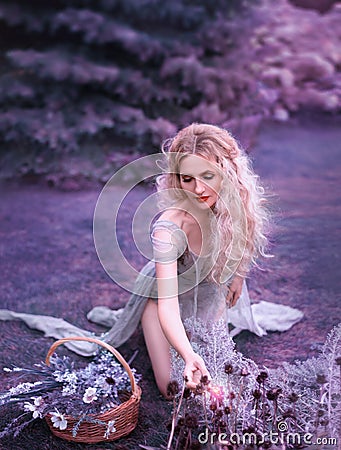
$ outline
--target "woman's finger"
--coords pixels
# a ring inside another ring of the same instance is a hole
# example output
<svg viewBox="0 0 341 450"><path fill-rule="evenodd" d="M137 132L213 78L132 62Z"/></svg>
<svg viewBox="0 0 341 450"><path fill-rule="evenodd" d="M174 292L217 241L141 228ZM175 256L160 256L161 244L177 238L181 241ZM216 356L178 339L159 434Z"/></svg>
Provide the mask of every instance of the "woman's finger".
<svg viewBox="0 0 341 450"><path fill-rule="evenodd" d="M233 296L233 292L229 287L226 299L226 303L229 304L232 300Z"/></svg>
<svg viewBox="0 0 341 450"><path fill-rule="evenodd" d="M193 390L197 387L200 382L203 375L200 370L196 370L193 374L192 378L187 377L185 376L186 387ZM209 374L206 375L209 377Z"/></svg>
<svg viewBox="0 0 341 450"><path fill-rule="evenodd" d="M233 304L235 304L237 300L235 291L231 290L229 290L229 292L226 298L226 302L230 307L235 305Z"/></svg>
<svg viewBox="0 0 341 450"><path fill-rule="evenodd" d="M191 389L195 389L198 384L201 380L202 377L205 376L210 380L211 378L209 373L206 367L204 362L199 359L193 362L192 365L184 370L184 377L186 384L187 387Z"/></svg>
<svg viewBox="0 0 341 450"><path fill-rule="evenodd" d="M196 386L200 381L202 376L202 372L198 369L193 372L193 381L195 384Z"/></svg>
<svg viewBox="0 0 341 450"><path fill-rule="evenodd" d="M210 375L209 372L204 364L202 365L198 365L197 367L199 368L194 372L194 376L198 376L199 374L199 382L201 378L203 376L209 377L207 378L210 379Z"/></svg>
<svg viewBox="0 0 341 450"><path fill-rule="evenodd" d="M230 289L229 289L226 299L226 303L231 306L233 306L234 296L235 296L235 292Z"/></svg>
<svg viewBox="0 0 341 450"><path fill-rule="evenodd" d="M236 292L238 291L235 291L232 298L231 302L231 306L235 306L235 304L236 304L239 297L238 293Z"/></svg>
<svg viewBox="0 0 341 450"><path fill-rule="evenodd" d="M194 373L196 372L189 371L185 371L184 374L184 379L187 387L191 389L195 389L195 388L200 380L198 381L194 380Z"/></svg>

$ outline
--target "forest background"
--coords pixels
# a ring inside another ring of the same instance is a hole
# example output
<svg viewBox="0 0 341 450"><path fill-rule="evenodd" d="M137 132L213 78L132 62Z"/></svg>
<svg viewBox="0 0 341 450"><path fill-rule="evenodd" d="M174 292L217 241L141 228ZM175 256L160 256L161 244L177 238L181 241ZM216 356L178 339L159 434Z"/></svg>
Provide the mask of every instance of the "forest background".
<svg viewBox="0 0 341 450"><path fill-rule="evenodd" d="M25 2L25 1L0 2L1 67L0 80L0 153L1 179L15 177L29 180L43 180L49 185L69 189L78 189L94 181L104 183L115 170L140 155L159 151L161 140L172 135L181 127L194 121L213 123L227 127L234 132L246 149L250 149L259 124L264 118L285 121L302 111L336 114L340 107L340 26L340 2L333 0L281 0L274 2L267 0L174 0L167 2L160 0L62 0Z"/></svg>

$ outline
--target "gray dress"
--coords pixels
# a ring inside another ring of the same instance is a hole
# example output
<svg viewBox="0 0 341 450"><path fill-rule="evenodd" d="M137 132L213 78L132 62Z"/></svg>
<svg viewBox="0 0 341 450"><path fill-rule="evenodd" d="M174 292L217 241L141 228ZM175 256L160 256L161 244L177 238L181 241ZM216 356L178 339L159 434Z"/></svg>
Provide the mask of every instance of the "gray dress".
<svg viewBox="0 0 341 450"><path fill-rule="evenodd" d="M283 331L288 329L302 318L303 314L297 310L287 306L264 302L251 305L245 281L241 296L234 307L228 308L226 301L228 284L218 285L208 279L209 269L209 258L196 255L189 250L186 236L179 226L169 220L157 220L153 226L151 236L154 258L144 266L136 280L133 293L124 308L114 311L106 307L95 307L87 316L90 321L111 327L109 331L98 337L115 347L119 347L128 340L136 329L141 319L146 303L150 299L157 301L157 284L155 276L155 262L162 263L177 261L178 294L181 317L183 321L188 318L197 318L209 324L222 319L226 322L226 332L232 337L242 330L248 330L260 336L266 334L266 330ZM7 310L0 310L0 320L12 320L19 319L25 322L29 327L43 331L45 335L58 339L70 336L94 336L90 332L79 328L63 320L49 316L41 316L14 312ZM96 352L96 345L88 342L69 342L65 345L73 351L84 356L90 356ZM156 230L165 230L170 238L166 243L154 236ZM228 324L232 325L232 332L229 332Z"/></svg>

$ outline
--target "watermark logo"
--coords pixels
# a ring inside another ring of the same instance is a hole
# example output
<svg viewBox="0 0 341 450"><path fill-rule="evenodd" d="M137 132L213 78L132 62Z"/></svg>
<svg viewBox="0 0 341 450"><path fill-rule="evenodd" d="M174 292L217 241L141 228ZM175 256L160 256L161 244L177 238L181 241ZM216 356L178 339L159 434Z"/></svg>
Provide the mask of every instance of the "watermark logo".
<svg viewBox="0 0 341 450"><path fill-rule="evenodd" d="M226 434L228 433L211 433L207 428L197 436L200 444L209 444L214 445L218 444L223 445L250 446L255 445L260 446L266 443L273 445L283 445L292 447L295 446L324 445L337 446L338 442L337 438L329 437L314 437L314 435L310 433L300 433L288 431L289 430L288 425L285 421L282 421L277 424L278 431L271 431L264 433L247 432L242 434L236 433Z"/></svg>
<svg viewBox="0 0 341 450"><path fill-rule="evenodd" d="M158 176L172 173L164 169L167 164L167 158L162 152L142 157L124 166L111 177L100 193L95 209L93 223L93 232L95 247L100 261L104 269L114 282L129 292L135 294L139 294L139 286L153 283L155 278L151 271L145 270L140 272L131 264L125 255L124 250L126 243L118 234L118 219L134 188L147 180L155 180ZM127 230L131 231L133 243L139 253L147 261L157 260L170 255L163 255L162 248L157 256L149 238L153 224L162 212L160 205L165 197L175 199L179 194L179 189L168 188L157 192L153 191L134 206L133 217L125 222ZM216 262L213 257L207 264L199 269L199 279L192 274L193 268L180 275L183 282L179 279L179 294L189 291L209 274ZM228 212L230 207L224 195L216 191L217 197ZM207 208L210 219L210 226L217 226L217 218L211 209ZM240 200L239 211L241 218L240 223L246 223L245 212ZM177 243L182 240L178 230L174 230L174 237L170 240ZM240 258L242 257L245 245L241 238L238 244ZM230 258L236 268L240 259L236 258ZM183 232L184 251L187 244L187 238ZM233 232L231 237L232 245L236 238ZM205 230L201 228L201 235L205 236ZM184 207L174 205L180 210ZM140 281L136 284L138 276ZM162 208L167 210L167 205ZM177 254L173 260L177 260ZM208 160L207 164L211 164ZM231 276L231 272L227 274Z"/></svg>

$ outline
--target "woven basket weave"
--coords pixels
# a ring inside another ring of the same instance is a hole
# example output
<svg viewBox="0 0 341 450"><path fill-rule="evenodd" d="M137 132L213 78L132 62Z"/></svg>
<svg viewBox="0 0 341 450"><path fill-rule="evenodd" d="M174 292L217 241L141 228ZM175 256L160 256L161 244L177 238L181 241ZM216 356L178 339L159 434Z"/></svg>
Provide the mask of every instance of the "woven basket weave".
<svg viewBox="0 0 341 450"><path fill-rule="evenodd" d="M128 374L131 385L131 396L124 402L101 414L91 415L92 418L105 422L106 424L110 421L114 421L115 432L109 434L108 438L104 438L107 426L85 421L80 424L76 437L72 435L73 428L77 423L79 419L71 416L65 416L67 423L67 427L64 431L54 427L51 419L51 415L47 415L45 418L52 433L60 438L70 441L89 443L95 443L103 441L113 441L128 434L137 426L139 404L141 395L141 389L136 383L134 376L128 364L118 351L108 344L95 338L81 337L67 337L59 340L52 344L46 357L46 364L50 366L50 358L58 346L69 341L86 341L95 343L105 348L113 354L125 369Z"/></svg>

